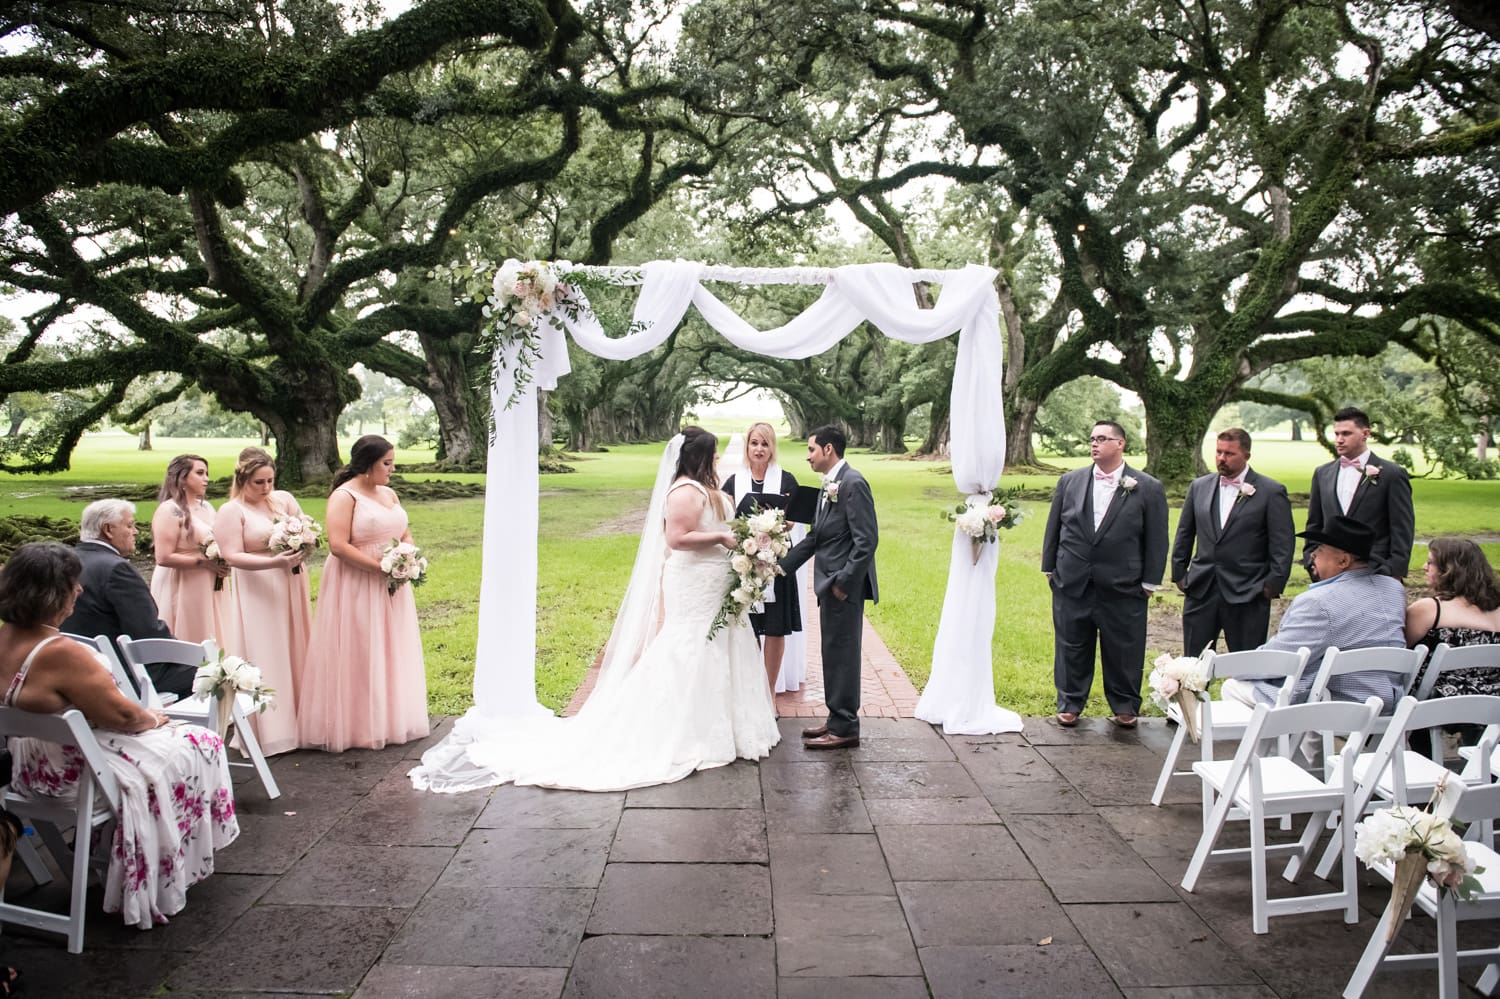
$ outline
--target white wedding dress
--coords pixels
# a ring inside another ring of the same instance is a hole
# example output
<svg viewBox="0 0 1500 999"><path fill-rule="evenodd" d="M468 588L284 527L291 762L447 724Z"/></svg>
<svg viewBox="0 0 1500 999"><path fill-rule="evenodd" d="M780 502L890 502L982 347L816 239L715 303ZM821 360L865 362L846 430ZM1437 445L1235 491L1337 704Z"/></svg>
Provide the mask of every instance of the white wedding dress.
<svg viewBox="0 0 1500 999"><path fill-rule="evenodd" d="M759 648L747 620L725 627L710 641L707 636L724 595L729 576L726 550L718 546L706 551L667 551L659 525L647 523L636 573L622 608L605 662L594 691L576 717L518 718L469 742L448 741L429 751L411 775L415 787L439 791L459 791L502 783L609 792L674 782L698 770L726 765L737 758L758 759L767 755L780 738ZM728 528L709 502L698 529L720 532ZM680 479L664 491L690 487L708 495L699 483ZM658 514L662 504L653 500L652 511Z"/></svg>

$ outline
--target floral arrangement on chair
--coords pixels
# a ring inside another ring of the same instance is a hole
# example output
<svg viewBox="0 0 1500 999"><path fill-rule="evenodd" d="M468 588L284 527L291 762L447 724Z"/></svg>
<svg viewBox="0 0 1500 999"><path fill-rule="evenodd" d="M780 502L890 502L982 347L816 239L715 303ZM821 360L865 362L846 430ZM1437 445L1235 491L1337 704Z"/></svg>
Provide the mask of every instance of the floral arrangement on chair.
<svg viewBox="0 0 1500 999"><path fill-rule="evenodd" d="M1368 867L1387 862L1394 866L1391 897L1387 909L1387 943L1393 940L1413 903L1424 879L1430 880L1440 893L1453 892L1461 899L1467 898L1481 887L1474 875L1484 870L1474 866L1461 838L1449 819L1413 806L1393 806L1375 812L1360 822L1355 831L1355 853Z"/></svg>
<svg viewBox="0 0 1500 999"><path fill-rule="evenodd" d="M1208 674L1200 658L1188 656L1174 657L1164 654L1155 660L1148 678L1152 701L1165 710L1174 699L1179 705L1188 734L1195 744L1200 742L1198 696L1207 690Z"/></svg>
<svg viewBox="0 0 1500 999"><path fill-rule="evenodd" d="M274 703L275 690L265 685L260 669L241 657L226 654L220 649L217 660L206 661L199 666L195 675L193 689L194 695L217 697L216 731L221 737L225 736L231 723L233 706L239 692L250 694L256 712L263 712Z"/></svg>
<svg viewBox="0 0 1500 999"><path fill-rule="evenodd" d="M423 555L421 549L413 544L394 539L381 551L380 564L381 570L387 577L388 594L395 594L402 585L408 584L414 587L422 585L426 580L428 561Z"/></svg>
<svg viewBox="0 0 1500 999"><path fill-rule="evenodd" d="M968 500L942 512L943 518L956 524L957 528L970 538L974 563L976 565L986 543L998 543L999 530L1012 529L1025 520L1025 513L1019 502L1020 487L985 493L983 503Z"/></svg>
<svg viewBox="0 0 1500 999"><path fill-rule="evenodd" d="M707 635L710 641L724 626L740 623L746 611L766 598L776 577L785 574L778 560L791 549L790 529L783 510L772 508L737 518L729 524L737 543L734 552L729 559L730 579L721 605Z"/></svg>

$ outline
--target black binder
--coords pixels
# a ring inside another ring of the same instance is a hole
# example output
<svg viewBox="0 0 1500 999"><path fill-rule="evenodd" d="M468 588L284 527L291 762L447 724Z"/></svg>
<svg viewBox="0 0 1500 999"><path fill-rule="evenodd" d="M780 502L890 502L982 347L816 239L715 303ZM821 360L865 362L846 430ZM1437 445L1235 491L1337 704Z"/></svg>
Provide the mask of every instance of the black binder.
<svg viewBox="0 0 1500 999"><path fill-rule="evenodd" d="M752 515L758 509L772 508L783 509L786 514L786 521L794 523L812 524L815 518L821 490L807 486L798 486L792 494L772 493L747 493L736 509L736 516Z"/></svg>

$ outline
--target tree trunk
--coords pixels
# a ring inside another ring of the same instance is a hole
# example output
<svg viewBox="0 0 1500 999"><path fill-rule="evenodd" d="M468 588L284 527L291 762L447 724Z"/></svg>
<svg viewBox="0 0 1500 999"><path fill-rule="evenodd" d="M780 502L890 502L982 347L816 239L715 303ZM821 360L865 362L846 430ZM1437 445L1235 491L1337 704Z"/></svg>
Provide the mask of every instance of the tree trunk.
<svg viewBox="0 0 1500 999"><path fill-rule="evenodd" d="M939 458L950 457L951 426L949 402L947 398L933 400L930 411L928 434L919 451L921 455Z"/></svg>
<svg viewBox="0 0 1500 999"><path fill-rule="evenodd" d="M17 409L12 411L10 418L10 425L6 437L9 438L14 438L18 436L21 428L28 414L24 411Z"/></svg>
<svg viewBox="0 0 1500 999"><path fill-rule="evenodd" d="M419 333L418 337L426 363L424 391L433 404L438 421L437 461L460 466L482 464L488 440L487 417L484 400L473 384L473 377L467 365L467 337L430 337Z"/></svg>
<svg viewBox="0 0 1500 999"><path fill-rule="evenodd" d="M1217 405L1192 405L1179 398L1150 400L1143 397L1146 413L1147 472L1168 485L1186 486L1194 477L1207 469L1202 458L1202 444Z"/></svg>
<svg viewBox="0 0 1500 999"><path fill-rule="evenodd" d="M553 416L548 405L548 392L538 389L538 451L546 451L553 446L554 431L553 426Z"/></svg>
<svg viewBox="0 0 1500 999"><path fill-rule="evenodd" d="M1294 418L1291 421L1291 440L1295 442L1299 442L1303 440L1303 433L1300 419Z"/></svg>
<svg viewBox="0 0 1500 999"><path fill-rule="evenodd" d="M263 422L259 424L260 436L260 446L265 447L271 443L271 431L269 425Z"/></svg>
<svg viewBox="0 0 1500 999"><path fill-rule="evenodd" d="M336 430L337 416L343 405L338 400L305 399L302 413L273 416L266 422L276 442L278 488L288 488L299 486L311 480L326 479L341 466Z"/></svg>
<svg viewBox="0 0 1500 999"><path fill-rule="evenodd" d="M893 454L906 454L907 450L904 440L904 419L899 418L880 422L873 450L878 453Z"/></svg>
<svg viewBox="0 0 1500 999"><path fill-rule="evenodd" d="M149 451L153 450L152 436L151 431L151 423L148 421L143 427L138 436L138 440L137 449L141 451Z"/></svg>
<svg viewBox="0 0 1500 999"><path fill-rule="evenodd" d="M1475 435L1476 443L1476 457L1478 462L1482 463L1486 461L1488 456L1489 434L1487 431L1482 431Z"/></svg>
<svg viewBox="0 0 1500 999"><path fill-rule="evenodd" d="M1033 445L1034 428L1039 406L1038 400L1027 398L1013 392L1007 396L1004 407L1006 415L1006 456L1005 463L1007 467L1033 467L1038 464Z"/></svg>

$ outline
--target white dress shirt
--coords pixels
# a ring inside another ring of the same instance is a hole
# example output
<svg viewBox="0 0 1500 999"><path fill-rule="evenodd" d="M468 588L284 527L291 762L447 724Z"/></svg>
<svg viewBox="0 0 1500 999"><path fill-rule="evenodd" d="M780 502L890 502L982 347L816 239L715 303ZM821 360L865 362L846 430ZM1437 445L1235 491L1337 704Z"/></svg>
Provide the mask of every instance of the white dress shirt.
<svg viewBox="0 0 1500 999"><path fill-rule="evenodd" d="M846 465L846 461L841 458L836 463L828 472L824 474L821 481L823 489L820 493L818 512L820 514L824 512L828 503L826 491L827 485L835 481L840 470Z"/></svg>
<svg viewBox="0 0 1500 999"><path fill-rule="evenodd" d="M1100 478L1102 471L1095 465L1092 472L1092 481L1093 525L1096 531L1101 524L1123 475L1124 463L1122 462L1113 472L1102 474L1107 477Z"/></svg>
<svg viewBox="0 0 1500 999"><path fill-rule="evenodd" d="M1352 460L1358 464L1348 466L1340 465L1337 477L1336 494L1341 511L1347 514L1370 457L1370 452L1367 450Z"/></svg>
<svg viewBox="0 0 1500 999"><path fill-rule="evenodd" d="M1224 476L1220 475L1219 494L1219 506L1220 526L1222 530L1226 525L1233 507L1238 500L1240 493L1240 486L1245 480L1250 470L1248 464L1236 478L1236 485L1224 485Z"/></svg>

